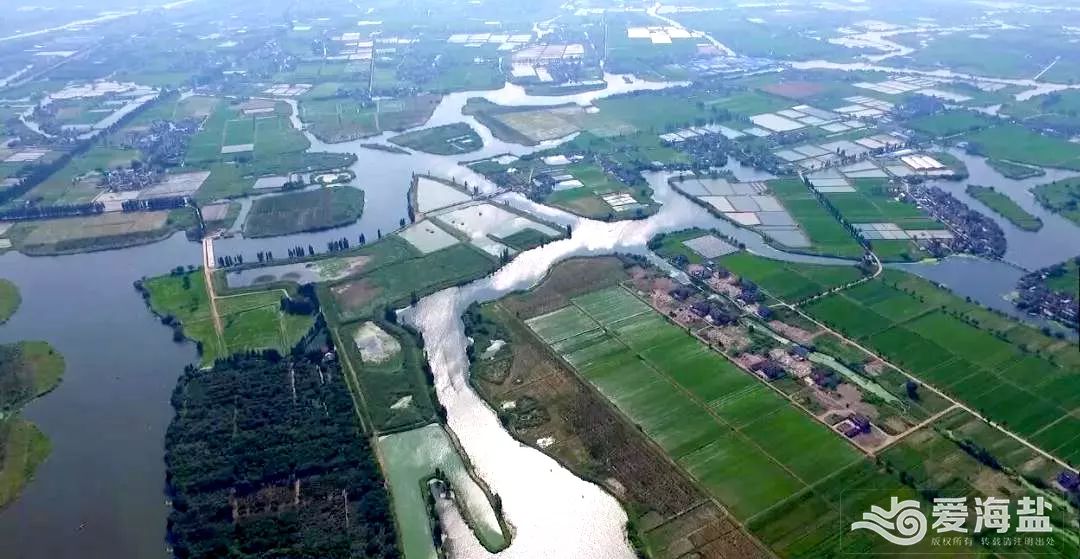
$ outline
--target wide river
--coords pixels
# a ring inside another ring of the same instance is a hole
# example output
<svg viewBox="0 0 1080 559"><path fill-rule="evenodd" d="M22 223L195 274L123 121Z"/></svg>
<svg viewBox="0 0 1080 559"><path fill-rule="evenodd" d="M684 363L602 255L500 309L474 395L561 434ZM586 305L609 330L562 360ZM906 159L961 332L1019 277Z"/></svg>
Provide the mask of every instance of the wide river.
<svg viewBox="0 0 1080 559"><path fill-rule="evenodd" d="M164 538L168 508L164 495L163 437L172 413L168 398L184 365L197 359L191 343L172 343L170 330L152 318L131 283L140 277L162 274L178 265L199 264L200 247L178 235L154 245L75 256L30 258L13 252L0 256L0 275L14 280L23 292L24 305L9 323L0 327L0 341L43 338L66 356L68 371L60 388L27 406L25 417L39 425L53 442L53 452L19 499L0 513L0 540L4 558L102 558L167 556ZM405 316L423 331L432 362L439 399L448 410L448 422L480 476L502 499L504 512L515 530L513 544L500 556L536 558L561 557L632 558L624 535L625 514L611 495L577 478L545 455L517 443L500 425L495 414L469 387L460 312L472 301L485 301L537 283L554 263L572 256L646 252L645 244L653 234L695 226L714 227L744 242L754 252L777 258L825 263L829 260L785 253L766 245L758 235L718 220L667 187L665 174L647 174L662 209L646 220L610 223L588 220L531 202L517 195L504 195L512 204L558 223L573 225L573 237L521 254L492 276L426 297ZM356 186L365 191L366 207L359 223L335 230L267 239L221 238L215 246L218 255L272 250L284 255L288 247L311 244L321 250L328 240L390 233L407 214L406 195L413 172L456 178L489 192L494 186L451 158L417 153L402 155L361 148L360 143L385 141L385 136L328 146L311 137L313 151L356 152ZM568 102L587 103L599 97L640 89L654 89L672 86L607 76L608 89L564 97L531 97L513 85L496 91L457 93L445 97L426 126L462 121L472 124L486 144L468 159L527 153L547 146L529 148L498 141L486 128L459 113L468 97L481 96L503 104L548 105ZM916 273L964 278L964 269L980 271L951 287L1008 311L1001 298L1022 271L1011 264L952 258L937 267L913 266ZM1080 236L1072 224L1048 225L1049 231L1006 257L1022 267L1048 264L1069 251L1046 243L1075 243ZM457 556L472 558L487 555L461 523L451 523L449 530ZM728 166L740 180L762 180L768 176L733 163ZM986 179L1020 200L1027 190ZM986 290L987 277L1001 279Z"/></svg>

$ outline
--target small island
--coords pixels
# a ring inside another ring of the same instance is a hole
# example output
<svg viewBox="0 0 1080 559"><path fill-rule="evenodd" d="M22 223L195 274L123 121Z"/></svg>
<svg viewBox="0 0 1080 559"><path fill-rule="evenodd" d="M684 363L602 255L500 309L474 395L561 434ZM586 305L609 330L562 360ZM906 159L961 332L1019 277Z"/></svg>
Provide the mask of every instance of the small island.
<svg viewBox="0 0 1080 559"><path fill-rule="evenodd" d="M21 304L21 297L17 286L9 280L0 278L0 325L8 321Z"/></svg>
<svg viewBox="0 0 1080 559"><path fill-rule="evenodd" d="M60 382L65 366L63 357L44 341L24 341L13 344L0 345L0 402L0 508L14 501L33 476L37 468L46 458L51 450L48 438L33 424L21 418L19 412L27 403L53 390Z"/></svg>
<svg viewBox="0 0 1080 559"><path fill-rule="evenodd" d="M1037 217L1029 213L1006 195L996 190L995 188L969 184L966 189L967 194L984 204L997 213L1009 220L1012 224L1025 231L1037 231L1043 227L1043 222Z"/></svg>
<svg viewBox="0 0 1080 559"><path fill-rule="evenodd" d="M364 204L364 194L362 190L342 185L285 194L256 199L246 219L243 230L244 236L248 238L270 237L330 229L354 223L361 216Z"/></svg>
<svg viewBox="0 0 1080 559"><path fill-rule="evenodd" d="M450 155L467 153L479 150L483 147L483 142L479 135L466 123L453 123L409 132L389 138L389 142L415 150L438 155Z"/></svg>
<svg viewBox="0 0 1080 559"><path fill-rule="evenodd" d="M1045 175L1045 171L1038 167L1020 164L1005 160L993 159L988 159L987 164L996 171L1007 178L1015 180L1022 180L1041 176Z"/></svg>

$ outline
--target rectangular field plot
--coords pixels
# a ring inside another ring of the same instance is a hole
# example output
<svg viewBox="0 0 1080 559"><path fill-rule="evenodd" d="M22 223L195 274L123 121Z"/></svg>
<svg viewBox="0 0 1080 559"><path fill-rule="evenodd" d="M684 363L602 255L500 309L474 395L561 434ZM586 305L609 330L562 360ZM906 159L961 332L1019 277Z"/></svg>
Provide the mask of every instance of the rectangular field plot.
<svg viewBox="0 0 1080 559"><path fill-rule="evenodd" d="M859 458L860 454L827 427L793 407L783 397L668 320L621 286L576 296L567 307L525 321L531 329L561 355L592 386L700 482L703 488L719 499L743 520L772 506Z"/></svg>
<svg viewBox="0 0 1080 559"><path fill-rule="evenodd" d="M745 252L741 252L720 258L718 263L736 275L753 282L772 295L782 300L796 302L821 293L833 288L856 281L863 276L862 272L853 266L798 265L790 266L783 262L758 256Z"/></svg>
<svg viewBox="0 0 1080 559"><path fill-rule="evenodd" d="M1070 433L1069 429L1080 429L1080 417L1075 416L1080 400L1080 373L1067 354L1060 353L1048 338L1032 328L988 312L922 280L888 270L881 278L807 304L804 309L817 319L853 338L873 352L982 414L992 422L1031 441L1045 451L1063 460L1074 459L1080 451L1080 438Z"/></svg>
<svg viewBox="0 0 1080 559"><path fill-rule="evenodd" d="M575 306L569 306L550 313L529 319L526 323L539 337L549 344L555 343L577 335L597 328L596 322Z"/></svg>
<svg viewBox="0 0 1080 559"><path fill-rule="evenodd" d="M651 308L628 291L620 287L614 287L588 294L572 299L573 303L591 317L604 326L608 326L623 319L649 312Z"/></svg>

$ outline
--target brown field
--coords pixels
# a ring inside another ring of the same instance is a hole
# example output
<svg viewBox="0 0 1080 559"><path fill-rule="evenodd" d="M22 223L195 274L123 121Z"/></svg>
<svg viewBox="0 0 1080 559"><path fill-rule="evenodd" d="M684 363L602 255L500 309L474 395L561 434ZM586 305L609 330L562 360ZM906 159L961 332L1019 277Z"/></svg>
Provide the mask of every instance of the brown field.
<svg viewBox="0 0 1080 559"><path fill-rule="evenodd" d="M27 245L41 245L56 244L73 240L120 236L154 231L164 228L169 214L168 210L157 212L135 212L131 213L115 212L95 216L66 218L35 222L22 242Z"/></svg>
<svg viewBox="0 0 1080 559"><path fill-rule="evenodd" d="M535 142L561 138L580 130L580 122L585 113L581 107L575 106L523 111L516 111L499 115L495 117L505 125L515 130L520 134Z"/></svg>
<svg viewBox="0 0 1080 559"><path fill-rule="evenodd" d="M525 319L552 311L567 305L570 298L622 281L629 277L622 261L615 257L603 257L590 259L571 259L554 267L538 287L526 294L517 294L508 296L501 301L500 305L520 318Z"/></svg>
<svg viewBox="0 0 1080 559"><path fill-rule="evenodd" d="M824 87L817 83L800 81L793 81L771 84L761 87L762 90L772 94L791 99L802 99L814 96L824 91Z"/></svg>
<svg viewBox="0 0 1080 559"><path fill-rule="evenodd" d="M378 296L382 289L367 278L357 280L332 287L331 290L340 308L345 309L360 308Z"/></svg>

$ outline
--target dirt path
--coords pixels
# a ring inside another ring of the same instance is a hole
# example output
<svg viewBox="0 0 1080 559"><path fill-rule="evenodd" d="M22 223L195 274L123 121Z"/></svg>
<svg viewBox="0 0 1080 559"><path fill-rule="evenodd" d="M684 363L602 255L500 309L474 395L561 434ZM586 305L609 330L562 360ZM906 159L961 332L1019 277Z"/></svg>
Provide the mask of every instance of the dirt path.
<svg viewBox="0 0 1080 559"><path fill-rule="evenodd" d="M214 265L212 237L205 237L202 242L203 246L203 266L204 280L210 305L211 316L219 341L223 342L223 326L220 315L217 308L216 301L217 297L214 290L212 278L212 270Z"/></svg>

